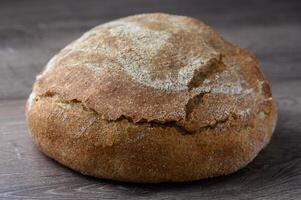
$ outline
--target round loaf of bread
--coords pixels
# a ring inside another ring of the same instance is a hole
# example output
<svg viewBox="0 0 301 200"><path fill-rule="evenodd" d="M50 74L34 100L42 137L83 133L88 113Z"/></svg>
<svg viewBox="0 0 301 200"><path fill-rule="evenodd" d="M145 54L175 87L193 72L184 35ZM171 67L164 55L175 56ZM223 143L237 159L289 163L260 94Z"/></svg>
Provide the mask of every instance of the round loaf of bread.
<svg viewBox="0 0 301 200"><path fill-rule="evenodd" d="M224 40L217 32L198 20L188 17L154 13L130 16L95 27L67 46L51 59L42 73L38 75L26 107L26 116L33 140L42 152L60 163L82 173L101 178L132 182L142 182L146 183L188 181L229 174L234 172L248 164L269 143L276 121L275 104L267 81L260 69L255 57L246 51Z"/></svg>

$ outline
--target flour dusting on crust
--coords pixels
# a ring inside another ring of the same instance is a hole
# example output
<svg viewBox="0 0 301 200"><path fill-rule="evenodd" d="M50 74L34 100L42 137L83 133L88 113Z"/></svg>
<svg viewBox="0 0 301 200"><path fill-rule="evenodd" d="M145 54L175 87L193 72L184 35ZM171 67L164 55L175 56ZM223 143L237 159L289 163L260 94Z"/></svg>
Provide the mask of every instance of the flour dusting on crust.
<svg viewBox="0 0 301 200"><path fill-rule="evenodd" d="M27 101L28 105L28 110L30 111L34 102L34 101L36 97L36 95L34 91L33 90L29 97Z"/></svg>
<svg viewBox="0 0 301 200"><path fill-rule="evenodd" d="M210 99L202 112L210 110L206 118L215 120L220 116L235 114L244 118L252 114L263 99L267 99L266 94L266 81L260 77L260 71L251 70L257 68L256 63L250 55L237 47L226 42L208 26L192 18L169 15L155 14L148 14L124 18L95 27L67 46L49 61L44 71L37 79L45 77L46 81L40 80L41 84L45 84L44 91L53 90L58 93L62 93L71 98L77 98L88 105L89 101L91 106L109 120L115 120L125 116L134 121L154 120L162 122L185 120L188 113L203 102L202 95ZM247 77L244 71L248 71L251 75ZM199 114L199 118L204 117Z"/></svg>
<svg viewBox="0 0 301 200"><path fill-rule="evenodd" d="M196 41L201 43L200 49L190 48L191 44L185 44L185 40L179 36L179 44L186 47L177 49L178 52L167 60L170 69L164 70L165 76L163 79L155 78L151 74L161 74L161 69L156 69L156 65L160 65L163 63L157 63L153 64L152 60L160 57L160 50L167 47L164 53L171 54L169 51L174 51L174 41L169 41L171 37L176 36L178 32L186 32L186 26L173 22L169 24L165 23L166 28L175 30L174 33L168 31L152 29L144 26L137 22L126 19L121 19L97 27L86 33L80 38L66 47L63 51L69 51L64 56L59 58L60 62L66 58L69 64L61 66L70 66L85 67L97 73L101 72L101 67L115 67L120 68L126 72L133 80L143 85L162 90L173 91L180 91L188 88L188 84L193 77L195 70L199 70L206 65L213 59L216 59L219 55L215 50L206 44L206 41L202 41L201 38L196 38ZM74 52L80 52L83 54L95 53L105 57L112 58L112 61L103 64L103 66L97 66L93 63L83 63L79 60L68 60L68 56ZM47 63L45 70L42 75L43 76L53 68L57 60L57 55ZM172 63L180 63L180 69L173 69ZM149 21L150 25L158 23L157 21Z"/></svg>

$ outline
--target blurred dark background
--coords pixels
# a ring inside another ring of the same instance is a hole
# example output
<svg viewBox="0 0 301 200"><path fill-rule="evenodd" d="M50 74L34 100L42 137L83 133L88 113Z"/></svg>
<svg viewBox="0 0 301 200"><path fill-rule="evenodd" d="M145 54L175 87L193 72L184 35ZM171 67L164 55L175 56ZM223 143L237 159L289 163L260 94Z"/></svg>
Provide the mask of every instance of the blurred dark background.
<svg viewBox="0 0 301 200"><path fill-rule="evenodd" d="M254 53L258 58L264 71L272 83L287 80L301 79L301 44L300 40L301 32L301 1L258 0L244 1L239 0L223 1L201 0L154 0L150 1L136 0L104 0L100 1L92 0L85 1L73 0L53 0L49 1L35 0L0 0L0 99L21 99L27 97L29 93L36 74L41 71L47 62L56 52L91 28L102 23L121 17L138 13L153 12L164 12L195 17L202 20L219 32L227 39Z"/></svg>

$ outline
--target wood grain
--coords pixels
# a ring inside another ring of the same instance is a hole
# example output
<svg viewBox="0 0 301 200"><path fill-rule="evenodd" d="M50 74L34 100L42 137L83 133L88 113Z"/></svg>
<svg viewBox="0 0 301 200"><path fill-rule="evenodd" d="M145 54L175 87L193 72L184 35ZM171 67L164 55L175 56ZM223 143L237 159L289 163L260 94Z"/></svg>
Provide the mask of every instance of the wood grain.
<svg viewBox="0 0 301 200"><path fill-rule="evenodd" d="M191 0L143 1L139 0L101 1L92 0L88 2L84 1L59 0L49 1L10 1L0 0L0 199L301 199L301 66L301 44L300 40L301 30L301 1L249 1L242 3L238 0L226 1L205 1ZM212 26L228 39L253 52L259 59L266 74L271 81L273 93L277 100L279 118L277 127L271 143L250 165L234 174L228 176L187 183L150 185L130 184L91 178L72 171L39 153L32 143L27 129L24 114L24 99L29 93L35 76L44 66L53 54L87 30L98 24L123 16L130 14L161 11L192 16L199 18Z"/></svg>

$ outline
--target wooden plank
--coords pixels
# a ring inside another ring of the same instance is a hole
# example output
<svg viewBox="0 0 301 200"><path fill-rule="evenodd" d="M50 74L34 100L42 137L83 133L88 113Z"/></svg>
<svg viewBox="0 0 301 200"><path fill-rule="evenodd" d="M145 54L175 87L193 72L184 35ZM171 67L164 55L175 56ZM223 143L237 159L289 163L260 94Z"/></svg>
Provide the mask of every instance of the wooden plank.
<svg viewBox="0 0 301 200"><path fill-rule="evenodd" d="M278 125L271 143L254 161L245 168L231 175L188 183L147 185L122 183L88 177L72 171L39 153L32 143L26 127L24 112L24 100L10 101L0 101L0 199L90 199L158 199L240 199L301 199L301 193L301 114L301 80L280 82L275 85L274 94L278 100L279 118Z"/></svg>

